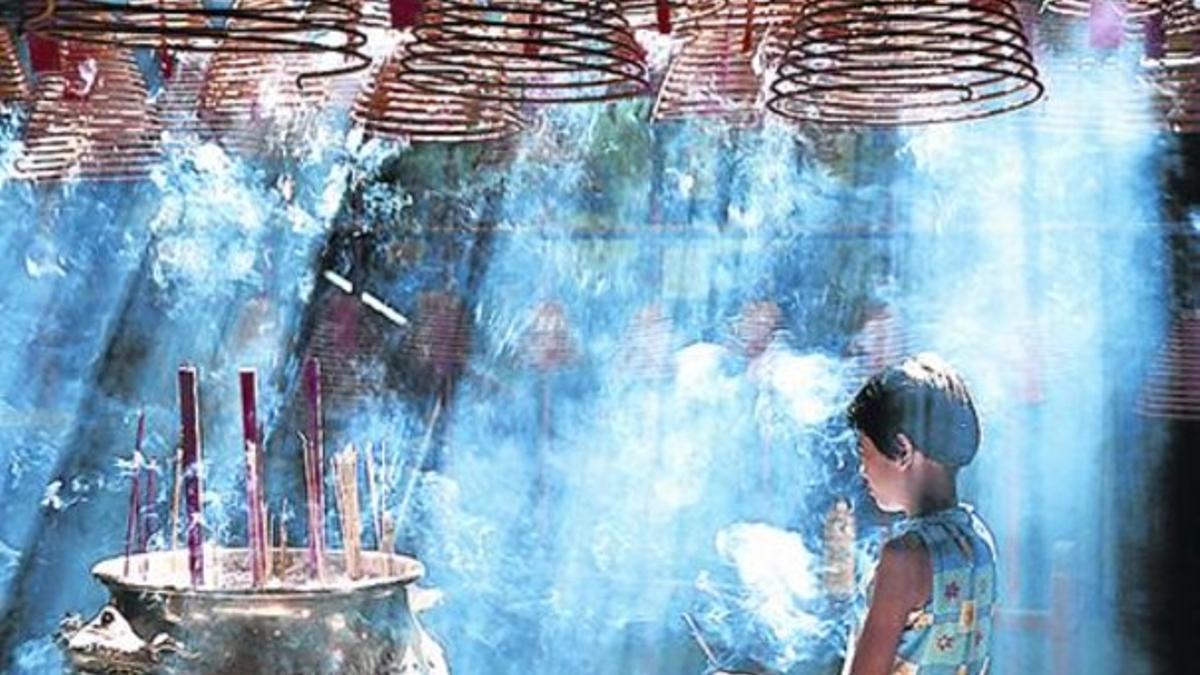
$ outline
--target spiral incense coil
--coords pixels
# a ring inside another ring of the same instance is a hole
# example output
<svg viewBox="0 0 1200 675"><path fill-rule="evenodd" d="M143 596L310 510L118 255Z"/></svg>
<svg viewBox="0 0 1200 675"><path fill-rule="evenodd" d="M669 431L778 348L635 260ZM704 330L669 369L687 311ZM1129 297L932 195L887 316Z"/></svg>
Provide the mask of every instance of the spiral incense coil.
<svg viewBox="0 0 1200 675"><path fill-rule="evenodd" d="M198 54L186 54L179 57L175 63L173 74L164 84L157 98L157 106L165 129L171 137L190 135L202 135L205 128L198 114L199 104L209 66L210 56Z"/></svg>
<svg viewBox="0 0 1200 675"><path fill-rule="evenodd" d="M118 45L124 47L168 48L173 50L236 53L339 54L344 58L325 69L302 73L305 78L350 73L366 68L371 60L360 51L367 39L356 27L359 19L358 0L248 0L228 9L209 8L200 0L48 0L35 4L25 22L28 29L51 38Z"/></svg>
<svg viewBox="0 0 1200 675"><path fill-rule="evenodd" d="M402 62L408 46L401 43L360 94L354 106L352 117L368 133L375 136L412 142L465 142L494 140L512 135L523 128L523 122L516 105L510 102L481 100L466 97L426 93L411 84L422 75L405 71Z"/></svg>
<svg viewBox="0 0 1200 675"><path fill-rule="evenodd" d="M682 25L693 25L700 20L718 13L725 9L727 4L739 2L735 0L620 0L619 3L625 19L634 30L657 30L668 32ZM659 15L663 8L666 12L665 16ZM660 16L666 20L660 20Z"/></svg>
<svg viewBox="0 0 1200 675"><path fill-rule="evenodd" d="M560 370L575 358L577 352L575 342L565 308L558 301L542 301L534 310L531 325L525 334L523 342L525 353L529 363L537 370L544 373Z"/></svg>
<svg viewBox="0 0 1200 675"><path fill-rule="evenodd" d="M23 101L29 96L26 80L21 63L19 59L15 45L9 32L0 26L0 109L11 103Z"/></svg>
<svg viewBox="0 0 1200 675"><path fill-rule="evenodd" d="M461 297L445 292L433 291L420 294L415 328L408 346L408 352L415 362L439 378L451 377L457 374L467 362L471 345L470 327L465 305Z"/></svg>
<svg viewBox="0 0 1200 675"><path fill-rule="evenodd" d="M198 101L198 116L204 131L231 151L253 154L270 150L273 143L281 143L300 128L325 100L328 90L320 83L309 82L303 89L298 85L297 75L300 68L295 58L282 55L236 52L213 55Z"/></svg>
<svg viewBox="0 0 1200 675"><path fill-rule="evenodd" d="M271 150L273 142L282 145L289 135L298 131L328 98L329 78L314 81L302 79L302 75L319 69L314 63L324 55L318 53L288 54L248 51L227 51L213 55L198 99L198 116L206 132L228 149L240 153L255 154ZM230 32L251 32L261 29L258 18L231 20ZM260 5L275 0L247 0L242 6L251 12ZM250 25L239 28L238 21Z"/></svg>
<svg viewBox="0 0 1200 675"><path fill-rule="evenodd" d="M423 76L412 84L427 92L489 100L541 103L563 103L613 100L645 93L648 87L643 53L615 0L490 0L478 3L455 0L437 2L439 11L428 16L413 29L417 39L402 62L406 69Z"/></svg>
<svg viewBox="0 0 1200 675"><path fill-rule="evenodd" d="M1163 29L1165 41L1162 57L1151 68L1160 95L1159 104L1169 128L1178 133L1194 133L1200 130L1200 10L1188 0L1170 0L1164 7Z"/></svg>
<svg viewBox="0 0 1200 675"><path fill-rule="evenodd" d="M674 355L676 343L675 331L670 318L661 305L653 304L638 311L632 320L626 332L621 357L620 368L638 381L657 382L670 379L674 372Z"/></svg>
<svg viewBox="0 0 1200 675"><path fill-rule="evenodd" d="M902 359L913 351L914 340L907 326L897 311L888 306L882 306L869 312L851 347L852 366L852 374L856 381L861 382Z"/></svg>
<svg viewBox="0 0 1200 675"><path fill-rule="evenodd" d="M1093 13L1092 5L1095 1L1107 3L1115 14L1122 17L1126 26L1126 32L1132 35L1140 33L1141 26L1147 19L1160 11L1158 2L1154 0L1134 0L1127 2L1120 2L1113 0L1045 0L1041 5L1042 10L1068 17L1079 18L1089 18Z"/></svg>
<svg viewBox="0 0 1200 675"><path fill-rule="evenodd" d="M59 181L73 179L108 181L136 180L146 177L161 159L161 123L147 97L146 85L130 51L104 46L69 43L64 50L64 73L45 76L38 92L26 137L25 152L17 161L17 174L24 179L38 181Z"/></svg>
<svg viewBox="0 0 1200 675"><path fill-rule="evenodd" d="M1166 344L1148 375L1147 380L1137 405L1138 412L1147 417L1189 420L1200 420L1200 310L1193 309L1185 313L1176 320Z"/></svg>
<svg viewBox="0 0 1200 675"><path fill-rule="evenodd" d="M1012 0L929 0L918 3L902 0L814 0L798 9L798 19L771 87L768 109L786 118L844 125L900 125L978 119L1018 109L1037 100L1044 92Z"/></svg>
<svg viewBox="0 0 1200 675"><path fill-rule="evenodd" d="M757 48L768 29L765 23L756 21L747 0L731 0L730 6L719 16L701 20L689 26L684 33L687 40L678 54L671 60L652 113L653 120L661 121L694 118L718 119L734 126L748 126L756 124L761 118L760 93L763 81L753 66Z"/></svg>
<svg viewBox="0 0 1200 675"><path fill-rule="evenodd" d="M1154 105L1152 81L1142 73L1127 68L1120 60L1068 57L1051 67L1045 66L1041 72L1046 86L1047 96L1030 108L1028 120L1039 130L1067 134L1094 134L1137 137L1154 132L1160 125L1160 113ZM1092 105L1080 105L1079 101L1093 99ZM1101 83L1110 85L1098 90Z"/></svg>

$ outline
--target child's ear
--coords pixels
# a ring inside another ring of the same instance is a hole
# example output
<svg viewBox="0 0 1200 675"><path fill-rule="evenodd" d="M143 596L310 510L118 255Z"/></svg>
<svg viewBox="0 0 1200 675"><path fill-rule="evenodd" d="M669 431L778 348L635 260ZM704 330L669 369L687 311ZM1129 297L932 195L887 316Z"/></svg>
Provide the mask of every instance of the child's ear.
<svg viewBox="0 0 1200 675"><path fill-rule="evenodd" d="M915 448L908 436L902 432L896 433L896 446L899 451L895 459L900 469L908 469L913 463L916 452Z"/></svg>

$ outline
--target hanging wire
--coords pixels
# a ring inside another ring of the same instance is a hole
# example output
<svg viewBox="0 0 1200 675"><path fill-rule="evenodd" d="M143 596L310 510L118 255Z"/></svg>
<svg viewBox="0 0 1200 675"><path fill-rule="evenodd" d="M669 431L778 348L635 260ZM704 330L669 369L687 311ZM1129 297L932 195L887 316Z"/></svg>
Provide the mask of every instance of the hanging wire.
<svg viewBox="0 0 1200 675"><path fill-rule="evenodd" d="M478 3L453 0L437 2L438 11L414 28L416 40L402 61L406 69L422 76L414 85L427 92L489 100L552 103L603 101L644 94L648 88L643 50L639 47L615 0L490 0Z"/></svg>
<svg viewBox="0 0 1200 675"><path fill-rule="evenodd" d="M799 10L796 24L771 86L770 110L786 118L850 126L918 124L982 118L1026 107L1044 93L1012 0L927 0L919 3L908 0L812 0Z"/></svg>

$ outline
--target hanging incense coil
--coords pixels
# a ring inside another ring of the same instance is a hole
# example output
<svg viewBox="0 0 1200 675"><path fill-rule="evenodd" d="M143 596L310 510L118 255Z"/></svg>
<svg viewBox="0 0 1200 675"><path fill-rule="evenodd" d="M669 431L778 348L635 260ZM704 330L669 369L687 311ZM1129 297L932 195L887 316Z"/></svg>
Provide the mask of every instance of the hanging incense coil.
<svg viewBox="0 0 1200 675"><path fill-rule="evenodd" d="M915 342L906 324L896 310L886 304L869 310L858 333L852 342L849 351L852 364L851 373L855 381L861 382L912 353Z"/></svg>
<svg viewBox="0 0 1200 675"><path fill-rule="evenodd" d="M1014 118L1034 125L1038 130L1071 134L1087 133L1111 136L1139 136L1153 131L1159 123L1158 114L1153 105L1153 83L1137 62L1137 55L1129 52L1141 46L1131 43L1120 49L1080 44L1071 21L1050 17L1030 32L1030 42L1039 66L1039 74L1046 87L1046 95L1028 110L1028 115Z"/></svg>
<svg viewBox="0 0 1200 675"><path fill-rule="evenodd" d="M1041 10L1047 12L1074 18L1088 18L1093 15L1093 3L1105 3L1107 9L1123 20L1127 33L1135 35L1139 33L1142 25L1149 17L1159 13L1159 3L1153 0L1134 0L1128 1L1106 0L1044 0L1040 5Z"/></svg>
<svg viewBox="0 0 1200 675"><path fill-rule="evenodd" d="M326 88L312 82L302 90L297 82L297 69L292 61L279 55L236 52L213 55L198 101L198 115L204 131L231 151L250 153L264 152L272 148L273 143L282 149L325 98Z"/></svg>
<svg viewBox="0 0 1200 675"><path fill-rule="evenodd" d="M424 76L405 70L403 63L409 45L401 43L357 97L352 114L353 119L368 133L378 137L415 142L463 142L496 140L519 132L525 125L516 105L507 101L482 100L460 95L430 94L412 84Z"/></svg>
<svg viewBox="0 0 1200 675"><path fill-rule="evenodd" d="M407 348L408 353L420 368L440 380L456 377L468 360L471 344L470 326L465 304L461 298L448 292L433 291L421 293L419 301L416 325Z"/></svg>
<svg viewBox="0 0 1200 675"><path fill-rule="evenodd" d="M198 101L198 115L206 132L231 151L254 154L301 144L291 144L328 96L329 79L304 82L303 74L314 72L320 54L285 54L235 50L217 53L212 57ZM232 19L229 31L250 33L264 28L258 18ZM242 5L252 12L262 3L275 0L248 0Z"/></svg>
<svg viewBox="0 0 1200 675"><path fill-rule="evenodd" d="M175 60L172 76L165 82L159 93L156 101L161 119L170 140L187 135L202 135L205 128L199 117L199 102L204 89L205 77L209 68L210 56L199 54L183 54Z"/></svg>
<svg viewBox="0 0 1200 675"><path fill-rule="evenodd" d="M200 0L52 0L34 3L24 18L25 27L44 36L60 39L119 45L127 48L138 47L228 53L336 54L340 57L336 62L302 74L305 78L354 72L366 68L371 60L360 51L367 38L355 28L359 19L358 0L248 0L228 9L209 8Z"/></svg>
<svg viewBox="0 0 1200 675"><path fill-rule="evenodd" d="M570 324L564 306L556 301L542 301L534 310L531 324L524 337L524 347L527 360L537 370L544 373L560 370L576 357L577 351Z"/></svg>
<svg viewBox="0 0 1200 675"><path fill-rule="evenodd" d="M1200 310L1193 309L1185 312L1176 320L1166 343L1149 373L1137 407L1139 413L1147 417L1183 420L1200 420Z"/></svg>
<svg viewBox="0 0 1200 675"><path fill-rule="evenodd" d="M1041 72L1047 91L1046 97L1031 108L1028 120L1040 130L1067 133L1090 133L1121 136L1139 136L1153 132L1159 125L1159 112L1153 104L1152 80L1138 69L1128 67L1120 60L1068 56L1051 65L1049 60L1044 60ZM1085 106L1078 104L1082 100L1092 100L1094 104Z"/></svg>
<svg viewBox="0 0 1200 675"><path fill-rule="evenodd" d="M749 0L731 0L730 5L718 16L697 20L684 31L686 42L671 62L659 91L651 117L659 121L692 118L718 119L735 126L751 126L761 119L760 95L762 80L754 65L757 49L767 30L766 13L755 14Z"/></svg>
<svg viewBox="0 0 1200 675"><path fill-rule="evenodd" d="M1015 110L1036 101L1044 92L1012 0L930 0L919 3L902 0L814 0L798 9L795 26L772 85L768 108L786 118L844 125L901 125L977 119Z"/></svg>
<svg viewBox="0 0 1200 675"><path fill-rule="evenodd" d="M1200 130L1200 10L1188 0L1168 0L1164 6L1163 28L1164 40L1161 57L1154 62L1151 68L1160 96L1160 104L1168 127L1177 133L1194 133Z"/></svg>
<svg viewBox="0 0 1200 675"><path fill-rule="evenodd" d="M25 152L17 161L17 174L24 179L38 181L59 181L73 179L108 181L136 180L146 177L161 159L161 123L154 108L149 102L145 83L138 65L129 51L106 46L67 43L63 49L63 73L45 75L39 85L26 135Z"/></svg>
<svg viewBox="0 0 1200 675"><path fill-rule="evenodd" d="M0 26L0 109L9 104L26 100L29 94L23 69L12 37L6 29Z"/></svg>
<svg viewBox="0 0 1200 675"><path fill-rule="evenodd" d="M632 29L637 30L658 30L662 32L669 32L676 27L683 25L694 25L697 21L716 14L724 10L727 4L739 2L736 0L620 0L621 11Z"/></svg>
<svg viewBox="0 0 1200 675"><path fill-rule="evenodd" d="M490 0L478 3L455 0L442 0L414 29L416 41L402 61L406 69L423 76L412 84L425 91L452 96L466 96L477 99L536 103L561 103L615 100L644 93L648 88L643 50L638 46L616 0Z"/></svg>
<svg viewBox="0 0 1200 675"><path fill-rule="evenodd" d="M660 304L653 304L638 311L632 320L626 332L620 362L617 367L637 380L647 382L660 382L671 378L674 373L674 356L676 344L675 332L670 318Z"/></svg>

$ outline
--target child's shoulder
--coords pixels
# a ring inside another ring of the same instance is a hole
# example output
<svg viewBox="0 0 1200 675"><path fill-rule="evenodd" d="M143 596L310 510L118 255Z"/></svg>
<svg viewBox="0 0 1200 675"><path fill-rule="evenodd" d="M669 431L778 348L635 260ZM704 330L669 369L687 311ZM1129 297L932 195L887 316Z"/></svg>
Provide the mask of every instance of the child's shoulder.
<svg viewBox="0 0 1200 675"><path fill-rule="evenodd" d="M930 556L921 538L913 533L905 533L885 542L875 574L873 596L876 601L886 597L897 603L897 607L907 610L924 603L928 598L932 584L932 566Z"/></svg>
<svg viewBox="0 0 1200 675"><path fill-rule="evenodd" d="M893 555L906 555L916 552L926 552L926 547L924 542L920 535L914 531L908 530L897 535L885 542L884 547L885 551L891 551Z"/></svg>

